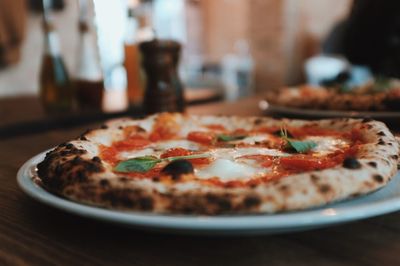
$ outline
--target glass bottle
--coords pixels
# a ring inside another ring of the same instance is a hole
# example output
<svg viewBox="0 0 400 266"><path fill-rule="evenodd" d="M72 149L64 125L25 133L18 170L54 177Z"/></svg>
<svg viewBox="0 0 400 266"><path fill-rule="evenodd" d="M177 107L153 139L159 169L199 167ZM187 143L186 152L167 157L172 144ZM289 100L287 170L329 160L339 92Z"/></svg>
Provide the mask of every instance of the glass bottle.
<svg viewBox="0 0 400 266"><path fill-rule="evenodd" d="M100 111L102 110L102 106L104 94L104 82L102 70L100 62L99 53L96 38L90 19L88 12L88 0L79 0L80 13L78 26L80 38L78 50L76 71L74 75L74 84L78 106L82 110L91 110Z"/></svg>
<svg viewBox="0 0 400 266"><path fill-rule="evenodd" d="M63 60L60 50L60 46L58 36L49 13L49 1L43 0L43 18L44 46L44 51L40 71L39 81L40 83L40 98L43 106L46 112L54 114L55 113L61 113L73 111L73 92L68 73Z"/></svg>
<svg viewBox="0 0 400 266"><path fill-rule="evenodd" d="M127 93L129 104L132 106L139 106L143 99L143 96L145 79L142 72L140 64L141 60L138 44L141 42L152 40L154 37L154 33L151 27L150 8L146 3L139 4L139 0L130 0L128 3L128 10L127 27L124 45L124 51L125 55L124 62L124 66L126 70L127 78Z"/></svg>

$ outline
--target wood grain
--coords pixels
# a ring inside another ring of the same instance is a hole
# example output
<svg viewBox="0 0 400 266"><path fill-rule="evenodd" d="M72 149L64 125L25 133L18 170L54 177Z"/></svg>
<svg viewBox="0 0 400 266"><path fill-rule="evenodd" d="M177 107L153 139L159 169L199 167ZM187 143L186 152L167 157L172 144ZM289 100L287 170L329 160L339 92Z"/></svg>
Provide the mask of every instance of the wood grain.
<svg viewBox="0 0 400 266"><path fill-rule="evenodd" d="M95 125L63 130L55 130L29 136L17 137L0 142L0 265L166 265L322 265L400 265L400 214L398 213L333 227L305 232L270 236L236 237L192 237L179 235L159 234L125 228L68 214L36 202L24 194L18 187L16 181L16 173L21 164L34 155L44 150L74 137L87 128ZM228 104L229 107L219 105L209 105L203 109L199 107L190 110L191 113L212 113L217 111L244 114L256 114L253 100L239 104Z"/></svg>

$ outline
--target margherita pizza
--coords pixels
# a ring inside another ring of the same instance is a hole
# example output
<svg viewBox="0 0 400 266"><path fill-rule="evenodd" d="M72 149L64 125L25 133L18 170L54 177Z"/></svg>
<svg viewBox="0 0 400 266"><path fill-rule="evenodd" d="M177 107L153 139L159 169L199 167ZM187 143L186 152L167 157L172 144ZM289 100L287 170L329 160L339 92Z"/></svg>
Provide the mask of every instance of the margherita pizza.
<svg viewBox="0 0 400 266"><path fill-rule="evenodd" d="M398 81L393 82L396 86L384 88L377 87L374 83L369 83L363 86L347 90L336 87L317 87L308 85L304 85L296 87L283 88L278 91L272 91L266 94L266 98L268 102L274 105L288 107L319 110L331 110L354 111L375 111L396 112L400 110L400 86Z"/></svg>
<svg viewBox="0 0 400 266"><path fill-rule="evenodd" d="M277 120L265 117L196 116L173 113L163 113L140 119L120 119L111 121L96 129L88 131L77 139L62 144L46 154L45 160L37 165L39 179L44 188L68 199L82 203L114 209L144 211L157 213L204 214L272 213L314 207L372 192L387 184L397 170L399 147L395 138L383 123L377 121L346 119L311 121L293 120Z"/></svg>

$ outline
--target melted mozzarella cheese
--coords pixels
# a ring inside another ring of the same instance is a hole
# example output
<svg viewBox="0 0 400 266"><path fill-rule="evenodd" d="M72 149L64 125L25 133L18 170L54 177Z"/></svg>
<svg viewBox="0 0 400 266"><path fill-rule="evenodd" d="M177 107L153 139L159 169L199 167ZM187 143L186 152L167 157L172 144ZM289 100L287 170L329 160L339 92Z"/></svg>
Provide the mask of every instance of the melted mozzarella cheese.
<svg viewBox="0 0 400 266"><path fill-rule="evenodd" d="M245 147L241 148L223 148L211 150L210 153L214 158L221 158L233 160L240 157L250 155L260 155L281 156L287 156L288 154L278 150L271 149L260 147Z"/></svg>
<svg viewBox="0 0 400 266"><path fill-rule="evenodd" d="M207 129L203 127L196 121L186 121L182 126L180 130L180 131L179 135L182 137L186 138L186 137L190 132L195 131L208 131Z"/></svg>
<svg viewBox="0 0 400 266"><path fill-rule="evenodd" d="M221 181L225 181L249 179L253 178L258 175L266 173L269 169L263 169L255 167L245 164L232 161L228 159L218 159L206 167L202 169L196 171L195 173L199 178L206 179L214 177L218 177Z"/></svg>
<svg viewBox="0 0 400 266"><path fill-rule="evenodd" d="M263 167L259 167L251 160L238 160L238 158L248 155L260 155L283 156L288 155L280 151L266 148L252 147L246 148L233 148L235 149L225 148L215 149L209 152L215 159L211 164L206 167L196 171L195 174L200 178L205 179L214 177L218 177L221 181L244 180L250 179L267 173L270 169Z"/></svg>
<svg viewBox="0 0 400 266"><path fill-rule="evenodd" d="M269 139L268 135L264 134L265 135L257 135L249 136L241 140L233 141L230 142L233 143L240 143L251 144L255 144L257 142L261 142L265 141Z"/></svg>
<svg viewBox="0 0 400 266"><path fill-rule="evenodd" d="M349 145L349 142L345 140L332 137L328 137L324 136L325 137L319 136L310 136L312 137L307 137L306 140L314 141L317 145L313 150L315 152L322 156L325 155L332 153L339 149L343 149Z"/></svg>

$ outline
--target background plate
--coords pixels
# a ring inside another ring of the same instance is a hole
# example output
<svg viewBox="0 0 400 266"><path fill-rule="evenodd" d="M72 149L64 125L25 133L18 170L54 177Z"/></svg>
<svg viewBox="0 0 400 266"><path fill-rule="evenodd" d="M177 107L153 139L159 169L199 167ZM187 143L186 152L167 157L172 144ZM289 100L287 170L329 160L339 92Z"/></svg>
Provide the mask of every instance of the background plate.
<svg viewBox="0 0 400 266"><path fill-rule="evenodd" d="M247 215L213 216L166 215L142 213L138 212L115 211L76 203L54 195L48 192L36 184L32 179L36 165L44 159L45 151L27 161L18 171L17 178L20 187L31 197L43 203L74 214L99 220L136 228L174 233L217 235L236 235L269 234L298 231L327 226L366 218L396 211L400 209L400 174L397 174L389 184L380 190L366 196L310 210L269 215Z"/></svg>
<svg viewBox="0 0 400 266"><path fill-rule="evenodd" d="M391 123L397 122L398 123L400 119L400 112L372 112L350 111L322 110L308 109L288 107L270 104L265 100L260 100L259 105L260 109L269 114L273 114L293 118L317 119L326 118L341 118L345 117L356 118L369 118L383 121Z"/></svg>

